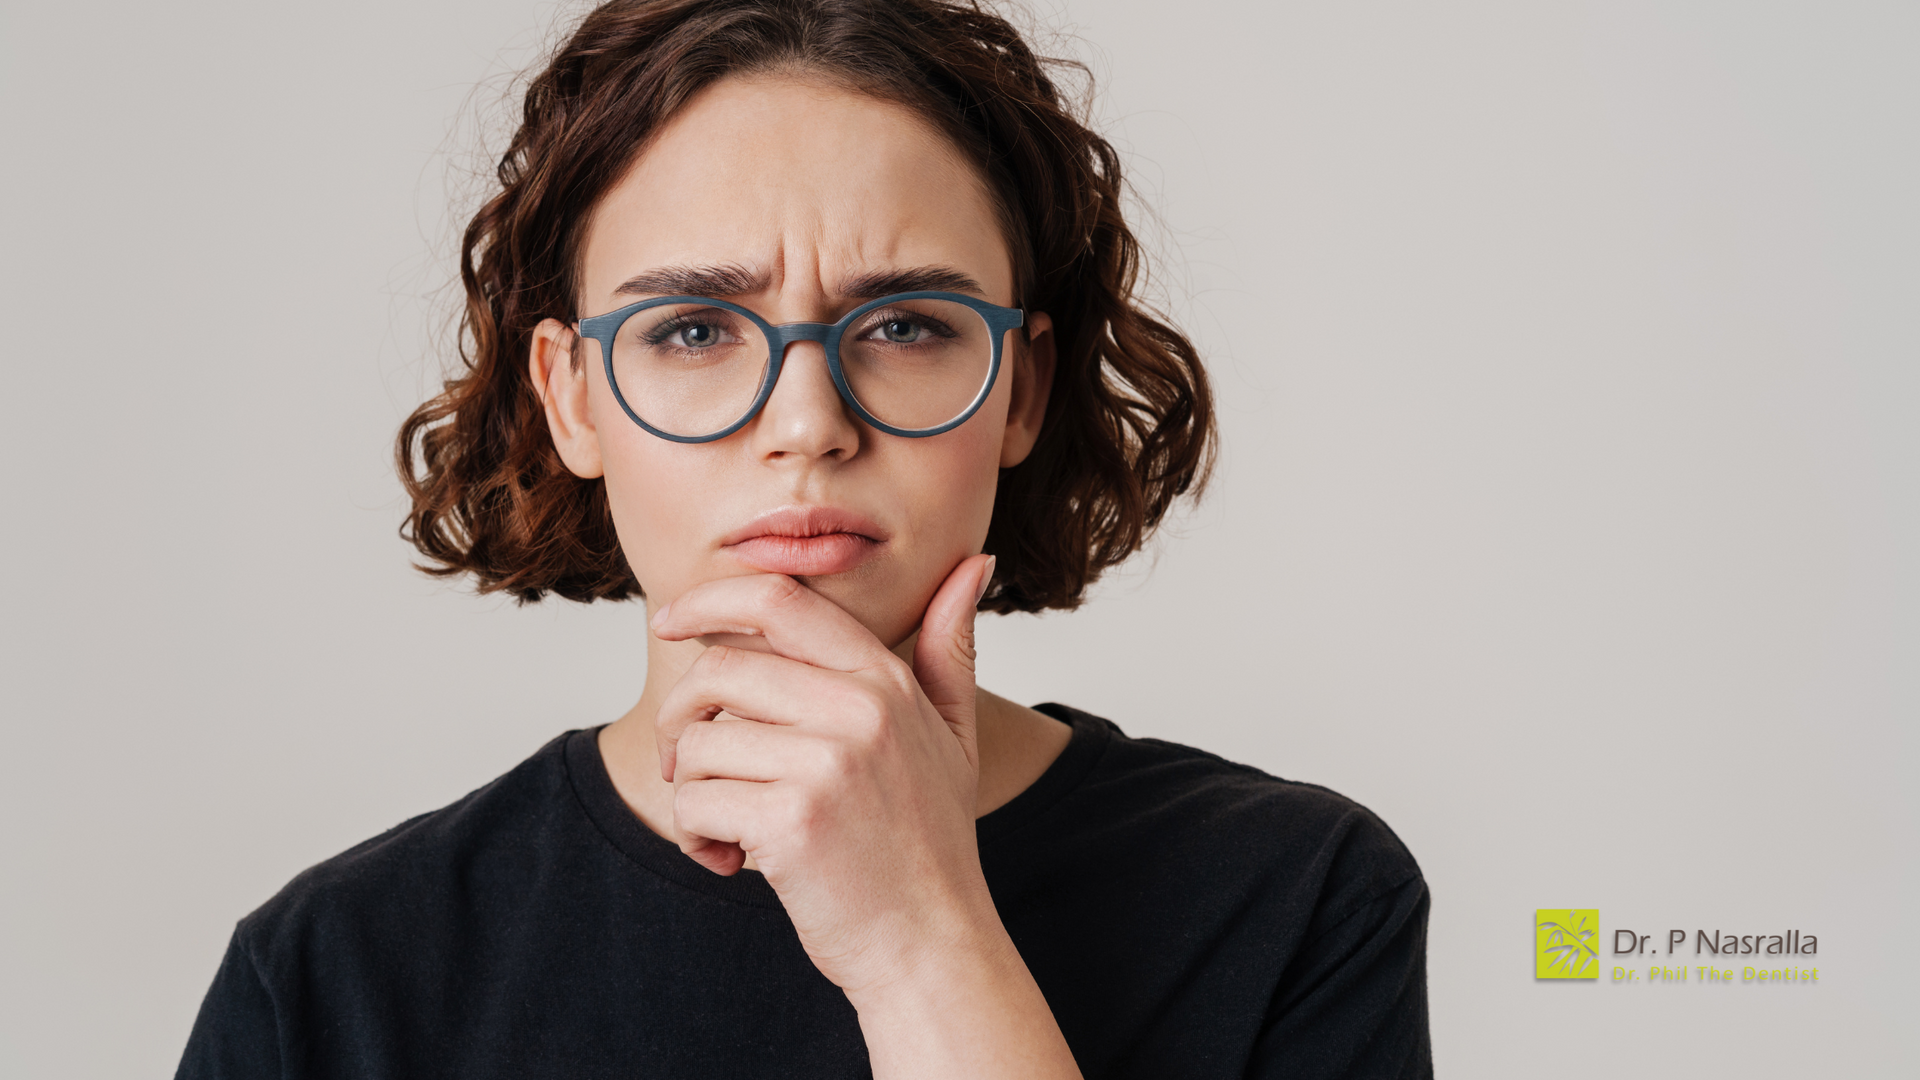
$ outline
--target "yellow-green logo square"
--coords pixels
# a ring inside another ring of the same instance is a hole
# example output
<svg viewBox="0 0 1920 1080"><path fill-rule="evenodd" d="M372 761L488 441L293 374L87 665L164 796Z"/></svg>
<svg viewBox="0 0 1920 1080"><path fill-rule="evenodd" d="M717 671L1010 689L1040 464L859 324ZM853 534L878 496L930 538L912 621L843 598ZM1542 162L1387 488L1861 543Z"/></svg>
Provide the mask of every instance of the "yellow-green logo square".
<svg viewBox="0 0 1920 1080"><path fill-rule="evenodd" d="M1536 914L1536 979L1597 979L1599 916L1597 909L1537 909Z"/></svg>

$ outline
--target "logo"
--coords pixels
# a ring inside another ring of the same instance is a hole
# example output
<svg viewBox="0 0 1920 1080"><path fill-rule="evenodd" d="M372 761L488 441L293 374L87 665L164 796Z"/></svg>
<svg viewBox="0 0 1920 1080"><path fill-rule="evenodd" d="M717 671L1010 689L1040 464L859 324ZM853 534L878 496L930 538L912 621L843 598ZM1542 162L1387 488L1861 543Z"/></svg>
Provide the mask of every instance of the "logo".
<svg viewBox="0 0 1920 1080"><path fill-rule="evenodd" d="M1599 930L1598 909L1536 909L1536 979L1597 979L1599 970L1597 947Z"/></svg>

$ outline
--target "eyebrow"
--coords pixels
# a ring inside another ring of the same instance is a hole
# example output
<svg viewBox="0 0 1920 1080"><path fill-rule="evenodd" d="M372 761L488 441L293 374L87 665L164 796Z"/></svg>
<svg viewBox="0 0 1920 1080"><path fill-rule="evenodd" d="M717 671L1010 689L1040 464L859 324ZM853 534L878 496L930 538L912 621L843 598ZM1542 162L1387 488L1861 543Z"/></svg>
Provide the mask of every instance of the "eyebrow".
<svg viewBox="0 0 1920 1080"><path fill-rule="evenodd" d="M867 300L900 293L920 291L941 291L979 294L985 292L974 278L951 267L924 266L872 272L844 280L839 287L839 295L845 298Z"/></svg>
<svg viewBox="0 0 1920 1080"><path fill-rule="evenodd" d="M672 295L723 298L765 292L771 287L771 275L764 270L754 271L732 264L707 266L670 266L651 269L629 278L614 291L615 295L665 296ZM926 266L875 271L842 280L836 294L847 299L868 300L899 293L919 291L943 291L979 294L985 292L974 278L950 266Z"/></svg>
<svg viewBox="0 0 1920 1080"><path fill-rule="evenodd" d="M755 273L737 265L718 265L714 266L674 266L651 269L626 280L614 291L614 295L673 295L722 298L766 291L771 286L771 276L764 271Z"/></svg>

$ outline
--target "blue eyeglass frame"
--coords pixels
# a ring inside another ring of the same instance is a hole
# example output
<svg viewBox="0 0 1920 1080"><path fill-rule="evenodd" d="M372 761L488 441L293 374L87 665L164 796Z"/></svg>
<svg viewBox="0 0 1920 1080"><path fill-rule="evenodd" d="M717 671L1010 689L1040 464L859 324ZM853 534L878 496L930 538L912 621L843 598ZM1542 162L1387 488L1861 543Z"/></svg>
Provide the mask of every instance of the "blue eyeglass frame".
<svg viewBox="0 0 1920 1080"><path fill-rule="evenodd" d="M751 421L767 403L781 374L787 347L800 341L822 342L831 378L840 397L864 423L890 435L919 439L947 432L968 420L985 400L997 380L1006 332L1024 326L1025 310L996 305L962 294L940 291L912 291L885 296L856 307L834 323L798 322L774 325L744 307L717 298L674 296L645 300L578 322L581 334L600 343L608 383L624 412L639 426L654 436L680 443L704 443L727 437ZM696 304L728 310L750 320L760 329L771 346L766 371L753 403L742 417L716 433L694 436L678 435L658 429L640 417L621 392L613 367L613 346L619 330L631 316L646 309L673 304ZM979 314L990 330L992 345L989 371L978 393L957 417L935 427L912 429L894 427L873 416L856 398L846 379L838 351L842 335L860 316L894 302L932 298L964 305Z"/></svg>

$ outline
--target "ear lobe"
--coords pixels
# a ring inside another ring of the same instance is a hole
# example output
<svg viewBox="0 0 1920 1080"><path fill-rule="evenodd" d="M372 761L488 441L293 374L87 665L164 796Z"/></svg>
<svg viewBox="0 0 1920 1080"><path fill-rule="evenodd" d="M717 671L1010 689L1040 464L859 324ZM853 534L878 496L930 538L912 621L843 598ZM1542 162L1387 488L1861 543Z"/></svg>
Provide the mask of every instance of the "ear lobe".
<svg viewBox="0 0 1920 1080"><path fill-rule="evenodd" d="M1011 393L999 464L1002 469L1020 464L1029 455L1038 439L1049 401L1056 368L1056 342L1050 315L1036 312L1028 315L1026 320L1027 340L1024 347L1015 349L1011 369Z"/></svg>
<svg viewBox="0 0 1920 1080"><path fill-rule="evenodd" d="M575 349L585 349L585 342L569 327L555 319L544 319L534 330L530 346L529 373L532 384L542 403L549 429L561 459L572 473L584 479L601 477L604 471L596 428L591 417L588 392L589 377L584 355L576 356Z"/></svg>

